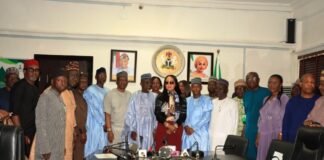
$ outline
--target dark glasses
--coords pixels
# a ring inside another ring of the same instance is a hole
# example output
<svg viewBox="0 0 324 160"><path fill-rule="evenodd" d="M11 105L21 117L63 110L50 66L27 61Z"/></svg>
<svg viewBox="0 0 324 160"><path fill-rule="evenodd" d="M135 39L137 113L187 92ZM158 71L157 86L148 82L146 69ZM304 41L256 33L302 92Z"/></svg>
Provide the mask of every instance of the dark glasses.
<svg viewBox="0 0 324 160"><path fill-rule="evenodd" d="M169 84L173 85L175 82L173 81L168 82L170 81L166 81L165 83L166 85Z"/></svg>
<svg viewBox="0 0 324 160"><path fill-rule="evenodd" d="M31 68L29 67L25 69L26 71L31 73L34 72L39 73L40 71L40 69L38 68Z"/></svg>

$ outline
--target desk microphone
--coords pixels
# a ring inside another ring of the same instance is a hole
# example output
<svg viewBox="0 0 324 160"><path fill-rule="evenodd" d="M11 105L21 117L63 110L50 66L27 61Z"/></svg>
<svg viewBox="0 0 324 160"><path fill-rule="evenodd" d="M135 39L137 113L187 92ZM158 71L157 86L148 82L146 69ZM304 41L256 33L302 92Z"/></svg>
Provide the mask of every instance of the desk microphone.
<svg viewBox="0 0 324 160"><path fill-rule="evenodd" d="M198 141L194 141L196 142L189 148L189 150L191 157L194 157L196 159L200 159L204 157L204 152L199 150L199 145ZM194 146L196 146L196 151L191 151Z"/></svg>
<svg viewBox="0 0 324 160"><path fill-rule="evenodd" d="M128 151L129 148L128 139L128 131L125 136L125 147Z"/></svg>
<svg viewBox="0 0 324 160"><path fill-rule="evenodd" d="M139 149L143 149L143 145L142 147L143 141L143 136L139 136L140 138L140 144Z"/></svg>
<svg viewBox="0 0 324 160"><path fill-rule="evenodd" d="M132 159L133 156L132 155L134 154L130 153L130 150L128 140L128 136L129 132L127 132L125 136L125 143L126 157L128 159Z"/></svg>
<svg viewBox="0 0 324 160"><path fill-rule="evenodd" d="M155 156L155 152L156 154L155 149L156 143L155 140L148 150L147 155L149 157Z"/></svg>

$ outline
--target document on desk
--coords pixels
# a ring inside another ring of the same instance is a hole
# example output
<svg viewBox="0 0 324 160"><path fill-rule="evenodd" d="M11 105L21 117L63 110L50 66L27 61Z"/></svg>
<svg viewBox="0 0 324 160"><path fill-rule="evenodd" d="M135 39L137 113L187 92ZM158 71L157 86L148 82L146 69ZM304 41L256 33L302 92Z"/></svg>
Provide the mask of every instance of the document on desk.
<svg viewBox="0 0 324 160"><path fill-rule="evenodd" d="M109 153L107 154L95 154L95 157L98 159L117 159L117 156L113 154Z"/></svg>

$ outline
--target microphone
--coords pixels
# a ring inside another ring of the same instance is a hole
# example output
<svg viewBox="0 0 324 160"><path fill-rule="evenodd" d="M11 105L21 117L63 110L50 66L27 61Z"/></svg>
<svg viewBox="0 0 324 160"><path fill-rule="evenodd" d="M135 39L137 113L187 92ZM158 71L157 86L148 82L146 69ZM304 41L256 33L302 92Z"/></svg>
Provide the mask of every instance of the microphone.
<svg viewBox="0 0 324 160"><path fill-rule="evenodd" d="M182 158L183 157L187 157L191 156L192 151L191 153L191 151L194 146L195 146L197 141L193 143L188 149L184 149L181 153Z"/></svg>
<svg viewBox="0 0 324 160"><path fill-rule="evenodd" d="M199 150L199 145L198 141L194 141L196 142L190 147L191 156L194 157L196 158L194 159L200 159L204 157L204 152ZM193 146L196 146L196 151L191 151L191 150Z"/></svg>
<svg viewBox="0 0 324 160"><path fill-rule="evenodd" d="M142 149L143 148L142 143L143 145L143 136L139 136L140 138L140 144L139 148Z"/></svg>
<svg viewBox="0 0 324 160"><path fill-rule="evenodd" d="M125 144L126 154L126 158L128 159L132 158L130 157L132 156L127 153L129 150L128 136L129 133L128 131L125 136Z"/></svg>
<svg viewBox="0 0 324 160"><path fill-rule="evenodd" d="M125 144L126 142L125 147L127 151L129 149L128 138L128 131L125 136Z"/></svg>
<svg viewBox="0 0 324 160"><path fill-rule="evenodd" d="M148 154L146 155L150 157L155 156L155 150L156 142L154 141L152 145L150 147L147 153Z"/></svg>
<svg viewBox="0 0 324 160"><path fill-rule="evenodd" d="M194 146L196 145L197 141L195 141L188 149L188 151L191 151Z"/></svg>

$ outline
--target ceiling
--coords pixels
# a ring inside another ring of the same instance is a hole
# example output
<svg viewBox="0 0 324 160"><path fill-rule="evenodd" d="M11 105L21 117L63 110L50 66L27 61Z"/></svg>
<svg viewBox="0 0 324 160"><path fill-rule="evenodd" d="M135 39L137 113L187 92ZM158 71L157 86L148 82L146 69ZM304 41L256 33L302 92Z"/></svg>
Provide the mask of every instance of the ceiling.
<svg viewBox="0 0 324 160"><path fill-rule="evenodd" d="M295 0L211 0L214 1L218 2L216 1L231 2L245 2L260 3L278 3L291 4L293 1L297 1Z"/></svg>
<svg viewBox="0 0 324 160"><path fill-rule="evenodd" d="M128 6L140 4L145 6L146 5L156 6L171 7L182 7L203 8L212 8L227 9L250 10L278 11L287 12L292 12L292 7L296 2L301 1L309 1L307 0L48 0L51 1L64 2L83 3L90 4L111 5L115 5Z"/></svg>

